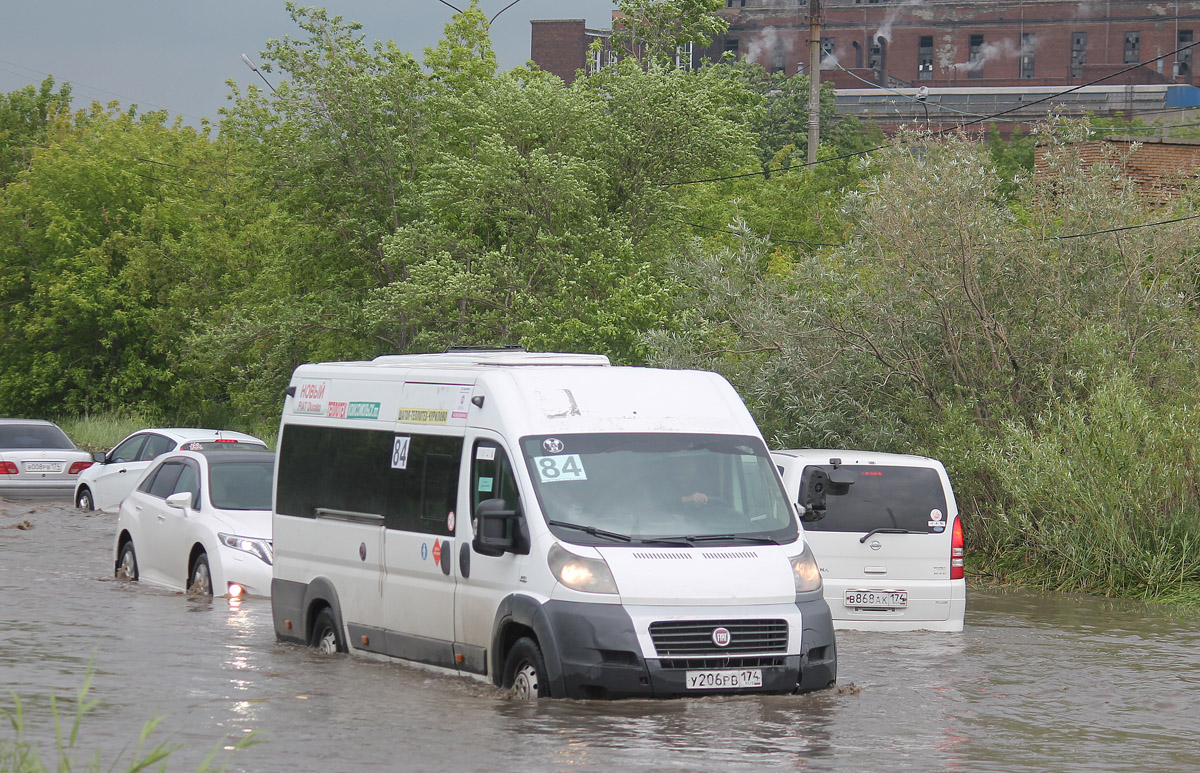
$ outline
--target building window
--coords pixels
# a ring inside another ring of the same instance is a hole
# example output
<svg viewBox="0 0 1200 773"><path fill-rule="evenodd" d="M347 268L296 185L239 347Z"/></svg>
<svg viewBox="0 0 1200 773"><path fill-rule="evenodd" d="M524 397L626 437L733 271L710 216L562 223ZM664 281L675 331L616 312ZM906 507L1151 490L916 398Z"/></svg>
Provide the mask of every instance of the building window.
<svg viewBox="0 0 1200 773"><path fill-rule="evenodd" d="M1193 48L1185 48L1178 52L1176 62L1176 75L1190 81L1192 75L1191 70ZM1179 30L1177 38L1177 48L1182 48L1193 43L1193 30Z"/></svg>
<svg viewBox="0 0 1200 773"><path fill-rule="evenodd" d="M730 58L737 60L739 53L739 41L736 39L725 40L724 49L725 53L730 55Z"/></svg>
<svg viewBox="0 0 1200 773"><path fill-rule="evenodd" d="M1074 78L1078 78L1082 76L1083 65L1086 64L1087 32L1076 32L1072 34L1072 47L1070 71L1070 77Z"/></svg>
<svg viewBox="0 0 1200 773"><path fill-rule="evenodd" d="M861 44L857 41L853 41L852 45L855 55L855 60L854 65L855 69L862 69L863 65L863 50Z"/></svg>
<svg viewBox="0 0 1200 773"><path fill-rule="evenodd" d="M981 34L973 34L969 36L968 59L968 67L967 65L968 78L975 79L983 78L983 66L984 62L982 54L982 50L984 42L984 36Z"/></svg>
<svg viewBox="0 0 1200 773"><path fill-rule="evenodd" d="M693 44L690 41L682 46L677 46L675 50L675 64L678 69L691 70L693 65Z"/></svg>
<svg viewBox="0 0 1200 773"><path fill-rule="evenodd" d="M884 85L884 67L885 49L886 41L880 37L876 37L869 48L868 53L868 68L874 71L875 82L880 85Z"/></svg>
<svg viewBox="0 0 1200 773"><path fill-rule="evenodd" d="M1139 41L1139 32L1135 31L1125 32L1124 43L1124 57L1123 62L1129 64L1140 62Z"/></svg>
<svg viewBox="0 0 1200 773"><path fill-rule="evenodd" d="M745 7L746 0L726 0L726 8Z"/></svg>
<svg viewBox="0 0 1200 773"><path fill-rule="evenodd" d="M820 69L837 69L836 62L834 55L835 45L835 38L829 37L821 37L821 56ZM826 60L832 60L827 65Z"/></svg>
<svg viewBox="0 0 1200 773"><path fill-rule="evenodd" d="M918 80L931 80L933 76L933 36L920 36L918 50Z"/></svg>
<svg viewBox="0 0 1200 773"><path fill-rule="evenodd" d="M1020 68L1020 72L1019 77L1025 79L1034 77L1034 50L1036 45L1035 34L1031 33L1023 33L1021 36L1021 46L1019 54Z"/></svg>

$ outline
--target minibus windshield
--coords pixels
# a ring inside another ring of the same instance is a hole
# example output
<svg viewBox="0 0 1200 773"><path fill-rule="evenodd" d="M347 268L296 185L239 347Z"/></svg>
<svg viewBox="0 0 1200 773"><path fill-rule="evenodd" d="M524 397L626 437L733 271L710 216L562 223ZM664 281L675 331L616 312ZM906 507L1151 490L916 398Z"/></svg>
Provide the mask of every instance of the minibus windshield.
<svg viewBox="0 0 1200 773"><path fill-rule="evenodd" d="M798 535L796 520L761 439L745 436L670 433L608 433L525 437L520 444L544 516L557 537L579 544L615 544L708 545L795 541Z"/></svg>

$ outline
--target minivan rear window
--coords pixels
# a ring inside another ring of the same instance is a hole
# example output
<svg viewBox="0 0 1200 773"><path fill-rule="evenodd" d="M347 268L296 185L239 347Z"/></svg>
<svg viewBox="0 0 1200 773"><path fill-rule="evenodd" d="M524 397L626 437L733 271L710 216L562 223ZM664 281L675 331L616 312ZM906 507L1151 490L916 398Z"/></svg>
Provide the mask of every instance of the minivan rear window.
<svg viewBox="0 0 1200 773"><path fill-rule="evenodd" d="M852 473L853 484L830 483L826 495L826 514L822 519L804 522L805 531L858 532L864 533L879 528L895 528L928 533L943 533L947 524L947 503L941 480L936 470L922 467L867 465L842 465L839 470ZM817 466L810 465L805 468L803 475L806 479ZM821 466L827 473L833 468Z"/></svg>

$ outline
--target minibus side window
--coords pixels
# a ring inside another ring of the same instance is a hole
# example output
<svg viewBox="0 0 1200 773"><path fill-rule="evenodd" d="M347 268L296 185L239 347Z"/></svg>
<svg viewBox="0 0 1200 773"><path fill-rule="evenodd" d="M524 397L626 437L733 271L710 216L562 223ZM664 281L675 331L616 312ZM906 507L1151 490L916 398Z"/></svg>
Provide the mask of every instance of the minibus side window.
<svg viewBox="0 0 1200 773"><path fill-rule="evenodd" d="M505 510L519 511L521 507L519 493L511 463L503 448L493 441L480 440L475 443L472 456L471 495L471 512L472 524L475 524L475 511L480 502L491 499L503 499ZM523 534L526 530L521 521L510 521L509 529L516 527L519 531L517 536L518 552L528 552L528 545L521 542L523 537L526 544L529 538Z"/></svg>
<svg viewBox="0 0 1200 773"><path fill-rule="evenodd" d="M279 479L275 507L280 514L313 518L319 508L383 516L386 528L433 534L449 534L447 514L456 507L457 479L464 443L463 438L376 430L289 425L284 428L279 447ZM406 452L403 456L396 453L401 444Z"/></svg>

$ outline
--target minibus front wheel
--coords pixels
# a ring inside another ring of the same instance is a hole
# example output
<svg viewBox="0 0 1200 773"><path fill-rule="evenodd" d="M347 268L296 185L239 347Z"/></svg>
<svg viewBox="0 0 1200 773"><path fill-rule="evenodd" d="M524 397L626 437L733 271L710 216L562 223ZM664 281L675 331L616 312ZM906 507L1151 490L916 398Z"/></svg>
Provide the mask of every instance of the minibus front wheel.
<svg viewBox="0 0 1200 773"><path fill-rule="evenodd" d="M312 634L310 638L310 645L317 649L321 654L333 654L347 651L340 635L334 614L330 608L324 607L317 615L313 625Z"/></svg>
<svg viewBox="0 0 1200 773"><path fill-rule="evenodd" d="M524 636L514 644L505 661L503 685L514 699L527 701L550 696L549 681L544 657L536 641Z"/></svg>

